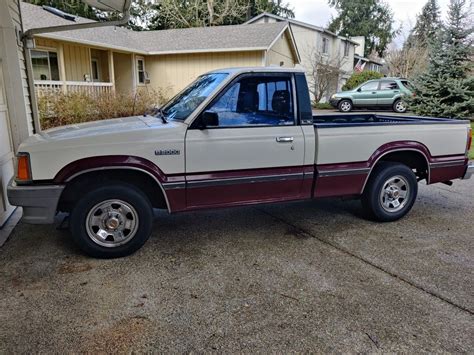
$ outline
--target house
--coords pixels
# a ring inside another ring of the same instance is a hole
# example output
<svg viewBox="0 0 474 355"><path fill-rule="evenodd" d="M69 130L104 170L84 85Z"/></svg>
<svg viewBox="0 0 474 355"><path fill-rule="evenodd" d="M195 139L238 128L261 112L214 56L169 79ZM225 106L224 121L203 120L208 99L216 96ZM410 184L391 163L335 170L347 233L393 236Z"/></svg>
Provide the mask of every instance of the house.
<svg viewBox="0 0 474 355"><path fill-rule="evenodd" d="M25 139L34 132L33 123L33 106L31 100L34 100L34 95L31 95L29 77L27 73L28 63L25 59L22 43L20 39L22 29L19 0L1 0L0 5L0 230L15 209L9 204L6 197L6 187L14 172L14 165L13 160L18 145Z"/></svg>
<svg viewBox="0 0 474 355"><path fill-rule="evenodd" d="M275 15L267 13L263 13L247 21L247 24L263 23L268 24L286 22L290 24L301 59L301 66L305 69L310 90L313 100L316 95L316 91L323 89L326 91L322 97L323 101L329 99L330 95L341 89L347 80L353 72L353 67L355 48L358 43L349 38L339 36L332 32L320 27L299 21L285 18ZM323 77L324 83L318 82L318 76Z"/></svg>
<svg viewBox="0 0 474 355"><path fill-rule="evenodd" d="M383 64L381 61L368 58L364 57L365 45L365 36L358 36L356 37L351 37L351 39L359 44L355 50L354 59L354 63L353 63L355 71L370 71L381 72L382 70Z"/></svg>
<svg viewBox="0 0 474 355"><path fill-rule="evenodd" d="M34 77L34 85L39 96L51 90L83 90L93 92L129 92L138 89L150 89L161 90L169 97L177 93L199 75L210 70L226 67L245 66L261 66L274 65L292 67L301 62L291 29L286 22L272 24L243 26L242 25L140 32L118 27L107 27L40 34L35 36L35 48L30 50ZM21 7L25 30L33 28L90 22L91 20L78 17L73 21L62 18L38 6L22 2Z"/></svg>

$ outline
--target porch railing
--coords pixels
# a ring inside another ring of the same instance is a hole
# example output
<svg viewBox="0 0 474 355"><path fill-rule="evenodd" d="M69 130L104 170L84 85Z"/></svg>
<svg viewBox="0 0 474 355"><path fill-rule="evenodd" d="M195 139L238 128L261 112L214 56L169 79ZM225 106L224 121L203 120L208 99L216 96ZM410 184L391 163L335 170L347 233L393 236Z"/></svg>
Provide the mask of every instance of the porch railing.
<svg viewBox="0 0 474 355"><path fill-rule="evenodd" d="M87 93L92 95L112 92L114 83L104 82L94 82L72 81L64 81L40 80L36 80L34 83L36 94L39 97L47 95L62 92L66 93L77 92L82 92Z"/></svg>

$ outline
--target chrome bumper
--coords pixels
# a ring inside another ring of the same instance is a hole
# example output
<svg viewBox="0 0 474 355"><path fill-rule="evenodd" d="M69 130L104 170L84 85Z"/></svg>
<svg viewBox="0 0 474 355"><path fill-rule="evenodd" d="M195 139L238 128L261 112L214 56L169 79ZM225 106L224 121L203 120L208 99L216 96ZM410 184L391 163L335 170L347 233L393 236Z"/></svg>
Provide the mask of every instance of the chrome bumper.
<svg viewBox="0 0 474 355"><path fill-rule="evenodd" d="M467 167L466 171L463 177L463 179L470 179L474 173L474 162L470 162Z"/></svg>
<svg viewBox="0 0 474 355"><path fill-rule="evenodd" d="M27 223L36 224L49 224L53 223L56 212L59 199L65 187L64 185L39 185L29 186L17 185L13 178L9 183L7 189L7 194L10 205L21 206L23 209L23 215L22 220Z"/></svg>

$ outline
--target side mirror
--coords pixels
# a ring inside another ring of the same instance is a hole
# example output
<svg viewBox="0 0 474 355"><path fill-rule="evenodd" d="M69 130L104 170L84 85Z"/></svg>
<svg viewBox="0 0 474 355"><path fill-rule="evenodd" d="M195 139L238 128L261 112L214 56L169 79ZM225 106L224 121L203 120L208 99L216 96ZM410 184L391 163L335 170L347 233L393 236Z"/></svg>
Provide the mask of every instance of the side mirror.
<svg viewBox="0 0 474 355"><path fill-rule="evenodd" d="M219 124L219 120L218 115L216 112L212 111L205 111L201 116L201 129L204 129L209 126L218 126Z"/></svg>
<svg viewBox="0 0 474 355"><path fill-rule="evenodd" d="M358 87L357 92L361 92L362 91L360 87L359 89Z"/></svg>

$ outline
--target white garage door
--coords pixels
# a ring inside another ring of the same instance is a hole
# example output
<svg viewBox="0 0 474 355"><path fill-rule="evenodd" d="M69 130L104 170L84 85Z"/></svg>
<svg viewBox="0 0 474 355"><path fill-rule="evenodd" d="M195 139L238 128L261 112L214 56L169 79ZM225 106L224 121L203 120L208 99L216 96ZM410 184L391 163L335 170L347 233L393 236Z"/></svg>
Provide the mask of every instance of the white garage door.
<svg viewBox="0 0 474 355"><path fill-rule="evenodd" d="M14 209L11 205L8 204L6 193L6 187L10 179L14 173L14 169L13 160L14 156L12 142L10 134L10 129L7 104L6 105L5 87L3 77L1 58L0 60L0 227L4 224Z"/></svg>

